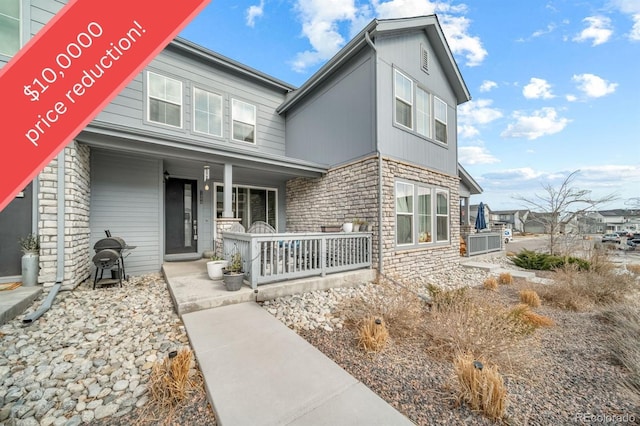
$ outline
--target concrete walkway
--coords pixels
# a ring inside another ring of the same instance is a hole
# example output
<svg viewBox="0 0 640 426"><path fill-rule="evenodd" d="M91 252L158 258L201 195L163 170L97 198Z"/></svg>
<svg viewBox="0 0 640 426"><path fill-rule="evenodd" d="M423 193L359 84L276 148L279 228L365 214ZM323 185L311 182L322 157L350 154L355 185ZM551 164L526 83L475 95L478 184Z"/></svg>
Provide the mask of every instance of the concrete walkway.
<svg viewBox="0 0 640 426"><path fill-rule="evenodd" d="M190 341L205 379L205 386L219 424L224 426L273 425L412 425L413 423L318 350L255 303L247 302L188 313L182 316Z"/></svg>
<svg viewBox="0 0 640 426"><path fill-rule="evenodd" d="M375 271L371 269L361 270L266 285L253 290L245 284L240 291L228 292L222 282L208 279L205 260L190 262L168 262L163 265L163 272L177 312L181 317L204 378L207 394L216 414L218 424L225 426L300 425L412 425L412 422L301 337L263 309L256 302L290 294L336 287L354 286L375 279Z"/></svg>
<svg viewBox="0 0 640 426"><path fill-rule="evenodd" d="M41 285L37 285L35 286L21 286L12 290L6 290L0 291L0 325L5 324L24 312L41 294L43 290Z"/></svg>

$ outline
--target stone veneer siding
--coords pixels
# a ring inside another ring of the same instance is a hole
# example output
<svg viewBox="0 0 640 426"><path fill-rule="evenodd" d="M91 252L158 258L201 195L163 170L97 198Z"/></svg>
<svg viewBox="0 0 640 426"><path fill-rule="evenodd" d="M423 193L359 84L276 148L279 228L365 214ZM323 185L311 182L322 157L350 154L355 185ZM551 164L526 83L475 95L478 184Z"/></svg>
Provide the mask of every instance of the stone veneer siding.
<svg viewBox="0 0 640 426"><path fill-rule="evenodd" d="M91 261L92 249L90 245L89 211L90 201L90 147L73 141L64 150L65 171L64 176L64 201L65 205L64 216L64 271L63 288L72 289L91 275ZM46 287L51 286L56 282L57 275L58 219L58 157L56 156L44 169L39 176L38 205L38 230L41 240L40 263L40 271L38 281Z"/></svg>
<svg viewBox="0 0 640 426"><path fill-rule="evenodd" d="M331 169L321 178L295 178L286 183L287 232L319 232L321 225L335 225L358 218L364 219L373 225L373 267L378 269L378 239L381 230L383 241L383 271L385 275L398 280L404 280L438 270L450 269L458 265L460 260L459 247L460 228L459 221L459 178L421 167L383 157L382 165L383 185L383 222L380 228L378 221L378 158L374 156ZM449 190L450 243L437 245L416 249L397 249L395 245L395 179L403 179L435 186Z"/></svg>
<svg viewBox="0 0 640 426"><path fill-rule="evenodd" d="M383 234L384 274L398 280L407 280L437 271L449 270L459 265L460 259L459 181L459 177L445 174L426 168L388 159L383 159L383 196L385 200L383 218ZM395 244L395 183L397 179L416 182L449 190L449 208L450 242L445 244L435 244L422 248L413 248L409 249L397 248Z"/></svg>
<svg viewBox="0 0 640 426"><path fill-rule="evenodd" d="M371 157L330 169L327 174L319 178L296 178L288 181L286 185L287 232L320 232L323 225L341 225L345 222L351 222L356 218L365 220L373 226L374 242L378 231L378 157ZM378 247L375 242L372 248L374 266L377 265Z"/></svg>

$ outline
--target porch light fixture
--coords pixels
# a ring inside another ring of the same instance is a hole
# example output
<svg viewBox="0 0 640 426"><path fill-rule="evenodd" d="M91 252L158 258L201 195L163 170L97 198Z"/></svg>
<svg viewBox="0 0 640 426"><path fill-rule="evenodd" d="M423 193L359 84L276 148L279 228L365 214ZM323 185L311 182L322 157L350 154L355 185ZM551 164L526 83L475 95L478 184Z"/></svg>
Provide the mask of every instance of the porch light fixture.
<svg viewBox="0 0 640 426"><path fill-rule="evenodd" d="M169 180L170 176L169 172L166 170L164 170L163 175L165 182Z"/></svg>
<svg viewBox="0 0 640 426"><path fill-rule="evenodd" d="M209 187L208 182L210 178L210 167L207 165L205 165L204 168L204 181L205 185L204 188L207 192L209 189Z"/></svg>

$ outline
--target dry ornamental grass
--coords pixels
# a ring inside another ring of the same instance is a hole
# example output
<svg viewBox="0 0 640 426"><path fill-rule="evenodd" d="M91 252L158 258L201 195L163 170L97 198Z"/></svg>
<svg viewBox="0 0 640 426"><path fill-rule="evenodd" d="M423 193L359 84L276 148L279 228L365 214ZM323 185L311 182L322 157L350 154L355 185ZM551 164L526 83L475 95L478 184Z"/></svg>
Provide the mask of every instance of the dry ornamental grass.
<svg viewBox="0 0 640 426"><path fill-rule="evenodd" d="M539 296L537 292L533 290L522 290L519 294L520 299L521 303L523 303L531 307L535 308L541 306L541 301Z"/></svg>
<svg viewBox="0 0 640 426"><path fill-rule="evenodd" d="M484 362L474 359L473 355L469 353L457 355L454 361L454 370L460 387L458 396L460 401L464 401L468 403L473 410L481 411L488 417L493 420L499 420L504 417L506 406L506 399L507 393L502 376L499 373L497 367L488 365Z"/></svg>
<svg viewBox="0 0 640 426"><path fill-rule="evenodd" d="M389 336L387 328L382 319L378 318L370 317L364 320L359 330L359 338L358 336L359 346L368 351L378 352L383 349Z"/></svg>
<svg viewBox="0 0 640 426"><path fill-rule="evenodd" d="M484 280L483 284L483 288L494 291L498 289L498 282L496 278L494 277L488 277Z"/></svg>
<svg viewBox="0 0 640 426"><path fill-rule="evenodd" d="M195 380L190 376L190 372L192 365L192 351L187 348L181 348L174 357L169 356L160 362L156 362L153 366L151 375L149 381L149 391L151 401L157 406L163 409L176 407L181 402L185 400L189 391L195 387Z"/></svg>
<svg viewBox="0 0 640 426"><path fill-rule="evenodd" d="M511 273L507 272L504 272L499 274L498 280L499 284L505 285L509 285L513 284L514 280L514 279Z"/></svg>

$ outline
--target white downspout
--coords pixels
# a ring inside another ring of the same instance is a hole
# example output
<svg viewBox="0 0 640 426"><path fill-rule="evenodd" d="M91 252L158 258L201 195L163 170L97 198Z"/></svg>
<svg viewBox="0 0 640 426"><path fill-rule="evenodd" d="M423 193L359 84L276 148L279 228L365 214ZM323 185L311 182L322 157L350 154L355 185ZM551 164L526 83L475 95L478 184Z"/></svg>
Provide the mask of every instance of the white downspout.
<svg viewBox="0 0 640 426"><path fill-rule="evenodd" d="M57 246L56 277L56 282L61 284L64 280L64 263L65 255L64 257L65 217L65 149L64 147L58 155L57 182Z"/></svg>

